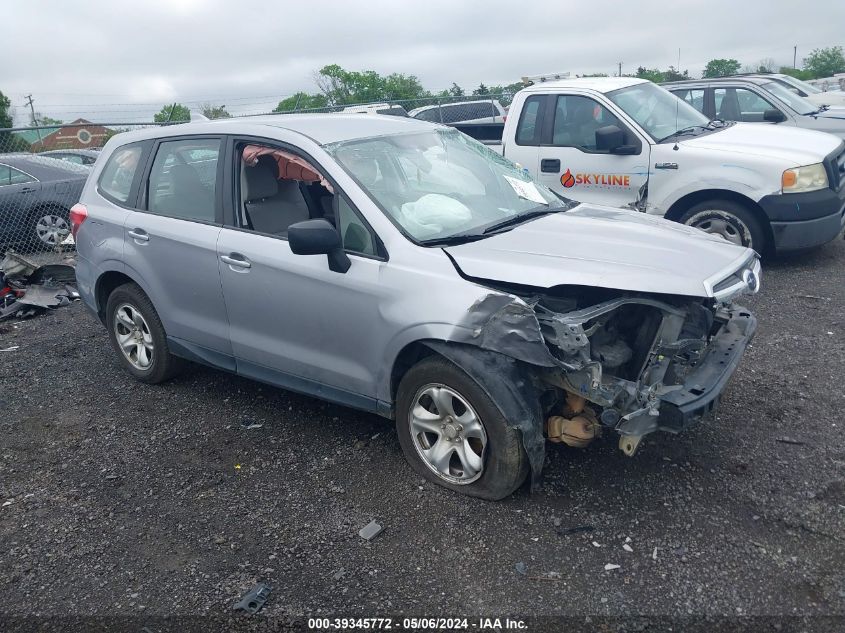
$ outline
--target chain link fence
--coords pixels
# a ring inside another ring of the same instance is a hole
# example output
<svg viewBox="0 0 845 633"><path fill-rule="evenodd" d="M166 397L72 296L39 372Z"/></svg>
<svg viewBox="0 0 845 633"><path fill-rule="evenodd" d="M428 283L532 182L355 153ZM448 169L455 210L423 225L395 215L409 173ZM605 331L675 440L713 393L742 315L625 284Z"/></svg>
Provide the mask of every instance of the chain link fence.
<svg viewBox="0 0 845 633"><path fill-rule="evenodd" d="M300 108L296 104L289 110L270 114L352 112L406 115L426 121L449 124L469 122L488 123L502 122L513 99L513 93L500 94L452 96L440 96L415 99L387 100L376 102L347 105L330 106L318 108Z"/></svg>
<svg viewBox="0 0 845 633"><path fill-rule="evenodd" d="M61 262L74 252L74 243L70 230L69 211L79 200L86 179L99 155L99 151L109 138L117 133L159 124L119 123L97 124L82 120L68 125L0 129L0 261L3 254L11 250L38 264Z"/></svg>

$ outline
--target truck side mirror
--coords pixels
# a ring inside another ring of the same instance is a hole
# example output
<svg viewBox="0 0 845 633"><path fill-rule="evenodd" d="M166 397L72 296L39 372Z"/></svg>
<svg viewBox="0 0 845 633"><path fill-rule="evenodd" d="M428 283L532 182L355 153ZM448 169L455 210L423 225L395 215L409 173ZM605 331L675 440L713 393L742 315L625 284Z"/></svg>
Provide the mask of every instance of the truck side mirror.
<svg viewBox="0 0 845 633"><path fill-rule="evenodd" d="M767 122L778 123L782 122L786 120L786 117L780 110L773 108L765 110L763 114L763 120Z"/></svg>
<svg viewBox="0 0 845 633"><path fill-rule="evenodd" d="M327 254L329 267L334 272L346 273L351 265L351 261L344 251L340 234L332 224L323 218L318 218L299 222L292 224L288 227L287 235L290 248L293 253L299 255L306 255Z"/></svg>
<svg viewBox="0 0 845 633"><path fill-rule="evenodd" d="M624 155L630 155L637 153L637 147L633 145L624 145L624 133L617 125L609 125L597 129L595 132L596 151L603 151L611 154Z"/></svg>

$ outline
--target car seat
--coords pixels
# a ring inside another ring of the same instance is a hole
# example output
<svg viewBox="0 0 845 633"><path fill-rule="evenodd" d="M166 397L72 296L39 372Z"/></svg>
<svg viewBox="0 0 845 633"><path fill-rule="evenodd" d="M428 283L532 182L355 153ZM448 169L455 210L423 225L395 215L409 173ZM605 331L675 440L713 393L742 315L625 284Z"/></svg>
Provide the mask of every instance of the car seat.
<svg viewBox="0 0 845 633"><path fill-rule="evenodd" d="M244 204L250 225L255 231L286 237L288 227L297 222L309 219L308 209L296 180L278 180L278 165L271 156L261 156L254 167L244 166Z"/></svg>
<svg viewBox="0 0 845 633"><path fill-rule="evenodd" d="M184 164L172 165L170 170L171 194L161 200L160 210L178 217L185 217L214 221L215 215L214 193L212 189L204 185L196 171L192 166Z"/></svg>

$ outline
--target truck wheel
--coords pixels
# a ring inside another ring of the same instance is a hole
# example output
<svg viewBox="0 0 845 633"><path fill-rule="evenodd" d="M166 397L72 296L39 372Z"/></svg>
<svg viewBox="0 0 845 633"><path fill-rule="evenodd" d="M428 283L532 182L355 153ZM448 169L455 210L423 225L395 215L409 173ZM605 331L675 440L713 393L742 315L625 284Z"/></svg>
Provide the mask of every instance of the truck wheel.
<svg viewBox="0 0 845 633"><path fill-rule="evenodd" d="M111 341L124 368L139 381L152 384L160 383L173 377L182 369L183 361L170 353L167 343L166 334L159 318L150 300L140 287L133 283L127 283L116 288L109 296L106 309L106 323Z"/></svg>
<svg viewBox="0 0 845 633"><path fill-rule="evenodd" d="M679 221L684 224L698 228L708 233L718 234L730 242L739 245L755 249L759 253L765 253L768 246L765 233L755 215L741 204L727 200L715 199L702 202L693 206L683 214Z"/></svg>
<svg viewBox="0 0 845 633"><path fill-rule="evenodd" d="M502 413L478 384L459 367L440 357L429 357L409 369L398 387L396 417L398 437L406 458L417 473L429 480L457 492L489 500L499 500L515 491L524 481L528 471L528 463L519 432L508 425Z"/></svg>

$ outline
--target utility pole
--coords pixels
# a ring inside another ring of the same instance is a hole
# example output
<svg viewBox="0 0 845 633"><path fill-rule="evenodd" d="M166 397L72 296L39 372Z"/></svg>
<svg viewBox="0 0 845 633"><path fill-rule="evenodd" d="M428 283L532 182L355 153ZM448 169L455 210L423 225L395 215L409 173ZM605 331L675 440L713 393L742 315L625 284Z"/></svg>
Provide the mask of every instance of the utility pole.
<svg viewBox="0 0 845 633"><path fill-rule="evenodd" d="M34 108L32 96L31 94L27 96L28 101L27 105L30 107L32 118L32 125L37 127L38 123L35 113ZM39 143L43 145L43 141L40 129L36 129L39 139Z"/></svg>
<svg viewBox="0 0 845 633"><path fill-rule="evenodd" d="M622 61L618 62L618 76L621 77L622 75Z"/></svg>
<svg viewBox="0 0 845 633"><path fill-rule="evenodd" d="M793 65L793 69L797 69L796 62L797 64L797 45L794 46Z"/></svg>

